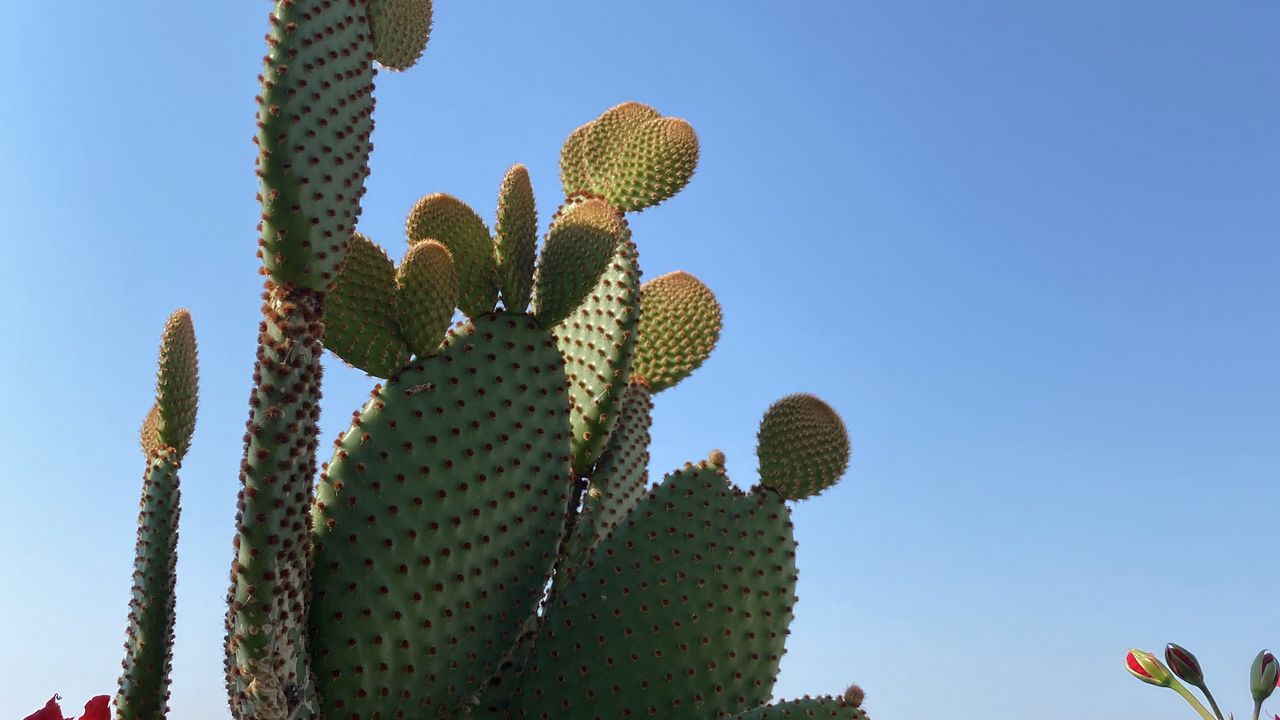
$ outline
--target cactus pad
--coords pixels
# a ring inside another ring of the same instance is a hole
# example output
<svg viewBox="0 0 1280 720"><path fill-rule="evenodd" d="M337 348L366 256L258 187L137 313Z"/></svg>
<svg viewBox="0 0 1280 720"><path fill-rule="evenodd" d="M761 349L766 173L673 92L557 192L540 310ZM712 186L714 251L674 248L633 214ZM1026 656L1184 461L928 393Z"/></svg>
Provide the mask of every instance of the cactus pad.
<svg viewBox="0 0 1280 720"><path fill-rule="evenodd" d="M461 294L457 304L468 317L476 318L493 310L497 302L497 271L494 255L494 246L488 229L483 220L465 203L447 194L438 193L423 197L413 206L406 223L406 232L410 246L429 238L436 240L450 249L458 274Z"/></svg>
<svg viewBox="0 0 1280 720"><path fill-rule="evenodd" d="M708 358L719 338L722 324L722 313L714 294L700 281L688 272L676 271L648 281L641 287L642 307L640 333L632 371L647 378L654 393L670 388L692 373Z"/></svg>
<svg viewBox="0 0 1280 720"><path fill-rule="evenodd" d="M395 276L396 291L395 308L402 334L414 354L420 358L428 357L436 352L449 327L456 306L459 290L457 271L448 248L436 241L426 240L409 249Z"/></svg>
<svg viewBox="0 0 1280 720"><path fill-rule="evenodd" d="M730 485L722 470L705 463L670 474L638 503L621 525L598 545L589 559L553 594L521 686L519 701L525 719L658 717L695 720L740 712L766 702L771 694L795 600L795 546L788 509L776 493L755 491L746 494Z"/></svg>
<svg viewBox="0 0 1280 720"><path fill-rule="evenodd" d="M441 353L413 364L376 393L337 444L334 458L321 477L314 514L316 552L312 612L314 667L328 717L394 718L402 708L419 708L410 717L427 717L451 708L487 681L542 595L560 540L571 487L568 452L569 422L564 362L550 334L529 316L493 313L449 334Z"/></svg>
<svg viewBox="0 0 1280 720"><path fill-rule="evenodd" d="M759 459L761 483L791 500L803 499L818 494L838 481L847 469L850 453L849 437L841 417L822 400L807 394L795 394L779 400L770 407L762 420L758 434L757 454Z"/></svg>
<svg viewBox="0 0 1280 720"><path fill-rule="evenodd" d="M586 140L593 123L587 123L575 129L566 139L562 147L560 161L561 182L566 196L589 192L590 183L586 161Z"/></svg>
<svg viewBox="0 0 1280 720"><path fill-rule="evenodd" d="M648 387L634 375L624 393L618 422L600 459L590 473L590 483L569 542L567 567L577 567L604 538L615 529L645 493L649 483L648 467L652 402Z"/></svg>
<svg viewBox="0 0 1280 720"><path fill-rule="evenodd" d="M160 444L177 449L179 458L185 454L194 431L197 406L198 364L195 333L190 314L187 310L178 310L171 315L164 329L161 342L156 388L156 404L158 411L156 430Z"/></svg>
<svg viewBox="0 0 1280 720"><path fill-rule="evenodd" d="M634 243L628 241L619 245L610 264L584 302L572 314L552 329L565 360L569 379L573 434L572 443L574 472L585 475L598 458L614 427L633 358L639 321L639 265Z"/></svg>
<svg viewBox="0 0 1280 720"><path fill-rule="evenodd" d="M532 288L537 238L537 216L535 200L527 169L518 163L509 169L500 187L495 238L495 252L498 265L500 291L505 309L511 312L524 312L528 305Z"/></svg>
<svg viewBox="0 0 1280 720"><path fill-rule="evenodd" d="M861 699L861 689L853 685L844 695L839 697L825 696L813 698L809 697L767 705L737 715L730 720L869 720L867 713L860 707Z"/></svg>
<svg viewBox="0 0 1280 720"><path fill-rule="evenodd" d="M326 0L279 0L273 4L258 113L258 174L261 180L260 256L271 279L279 286L323 290L331 285L344 261L347 245L359 215L371 146L373 99L373 43L364 3Z"/></svg>
<svg viewBox="0 0 1280 720"><path fill-rule="evenodd" d="M432 0L368 0L368 13L373 35L373 51L375 59L384 66L393 70L406 70L417 62L426 47L432 27Z"/></svg>
<svg viewBox="0 0 1280 720"><path fill-rule="evenodd" d="M352 236L347 260L326 300L324 346L347 363L377 377L386 378L399 371L410 360L409 348L400 336L395 310L396 288L396 269L383 249L360 233Z"/></svg>
<svg viewBox="0 0 1280 720"><path fill-rule="evenodd" d="M145 417L140 430L140 446L145 457L150 458L154 451L164 446L160 439L159 428L159 407L154 402Z"/></svg>
<svg viewBox="0 0 1280 720"><path fill-rule="evenodd" d="M558 324L573 312L593 290L610 262L617 247L628 239L630 235L626 222L619 213L599 198L577 197L567 201L553 219L541 253L535 283L535 313L543 324L548 327Z"/></svg>
<svg viewBox="0 0 1280 720"><path fill-rule="evenodd" d="M682 119L662 116L654 109L639 103L629 102L611 108L591 123L571 134L562 149L562 180L567 194L586 191L601 195L612 205L623 211L638 211L657 204L675 195L689 182L696 167L699 153L698 140L691 126Z"/></svg>

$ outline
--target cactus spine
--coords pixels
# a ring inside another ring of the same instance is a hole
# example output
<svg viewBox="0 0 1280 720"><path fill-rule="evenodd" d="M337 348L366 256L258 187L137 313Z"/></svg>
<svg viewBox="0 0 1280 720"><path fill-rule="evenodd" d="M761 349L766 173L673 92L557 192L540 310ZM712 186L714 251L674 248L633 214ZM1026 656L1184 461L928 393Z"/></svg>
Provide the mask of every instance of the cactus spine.
<svg viewBox="0 0 1280 720"><path fill-rule="evenodd" d="M760 482L744 493L728 480L720 450L649 487L648 462L653 396L675 386L706 362L719 338L723 313L711 290L687 272L670 272L642 285L639 254L625 216L668 200L688 183L696 168L699 141L688 123L636 102L620 104L570 133L560 154L565 200L550 222L539 253L533 188L524 166L514 164L500 183L494 229L462 200L440 192L424 195L409 212L402 261L355 230L371 146L374 62L399 71L417 62L431 30L431 0L274 0L258 117L263 313L246 430L226 622L226 686L236 720L448 718L611 718L656 715L682 720L866 717L851 695L768 705L796 600L796 549L787 502L818 494L842 476L850 453L844 424L829 406L807 394L785 398L766 414L759 435ZM119 709L121 718L164 717L177 515L177 471L195 419L195 352L189 317L177 314L166 331L157 399L140 433L148 460L139 530L138 574ZM326 349L382 381L336 440L331 461L317 468L322 352ZM449 330L456 309L467 317Z"/></svg>

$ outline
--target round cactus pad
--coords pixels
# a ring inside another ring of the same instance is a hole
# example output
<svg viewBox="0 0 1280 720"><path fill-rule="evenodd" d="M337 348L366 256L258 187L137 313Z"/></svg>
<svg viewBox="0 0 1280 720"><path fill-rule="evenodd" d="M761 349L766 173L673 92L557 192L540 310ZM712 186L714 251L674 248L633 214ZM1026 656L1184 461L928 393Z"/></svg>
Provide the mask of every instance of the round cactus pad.
<svg viewBox="0 0 1280 720"><path fill-rule="evenodd" d="M642 298L641 327L632 371L646 379L654 393L673 387L699 367L709 356L719 339L722 323L721 309L713 293L693 275L678 270L646 282L641 289Z"/></svg>
<svg viewBox="0 0 1280 720"><path fill-rule="evenodd" d="M759 429L757 450L761 483L791 500L803 499L818 494L836 483L846 471L850 454L850 442L843 422L838 414L822 400L807 394L796 394L781 399L773 404L765 414Z"/></svg>

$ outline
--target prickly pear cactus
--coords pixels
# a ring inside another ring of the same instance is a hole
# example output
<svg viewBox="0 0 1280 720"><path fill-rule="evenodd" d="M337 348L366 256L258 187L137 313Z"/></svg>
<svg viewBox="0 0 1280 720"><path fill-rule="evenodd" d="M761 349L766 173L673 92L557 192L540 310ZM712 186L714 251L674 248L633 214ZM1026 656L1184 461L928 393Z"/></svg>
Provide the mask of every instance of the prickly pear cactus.
<svg viewBox="0 0 1280 720"><path fill-rule="evenodd" d="M796 602L797 555L788 503L817 495L840 479L850 457L847 431L836 412L811 394L785 397L766 413L758 434L759 482L745 491L728 479L720 450L649 485L650 430L655 399L707 363L720 335L723 313L711 289L688 272L668 272L642 284L640 249L624 216L668 201L688 183L696 168L699 141L690 124L638 103L621 103L568 135L559 162L565 198L538 244L538 217L528 170L517 163L502 177L493 225L463 201L440 191L425 195L408 211L405 251L390 252L355 230L370 150L375 68L402 70L417 62L431 32L431 0L274 0L258 117L263 314L246 431L226 621L225 685L235 720L462 718L589 719L659 716L673 720L816 718L863 719L861 692L768 705ZM147 459L127 654L118 705L121 719L165 716L178 509L176 472L190 440L195 410L195 348L189 316L178 313L166 329L155 405L144 419L140 440ZM317 458L323 350L380 379L322 467Z"/></svg>

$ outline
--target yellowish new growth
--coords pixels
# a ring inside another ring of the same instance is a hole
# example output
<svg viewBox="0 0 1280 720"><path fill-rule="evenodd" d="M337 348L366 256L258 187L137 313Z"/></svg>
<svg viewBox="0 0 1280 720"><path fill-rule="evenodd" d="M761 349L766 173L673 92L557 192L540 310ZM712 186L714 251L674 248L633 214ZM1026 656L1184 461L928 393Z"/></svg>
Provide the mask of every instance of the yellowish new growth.
<svg viewBox="0 0 1280 720"><path fill-rule="evenodd" d="M451 254L444 245L434 240L426 240L411 247L396 273L396 312L402 336L414 354L420 358L428 357L437 351L449 327L459 294L458 274Z"/></svg>
<svg viewBox="0 0 1280 720"><path fill-rule="evenodd" d="M700 280L687 272L676 271L648 281L641 287L641 328L632 372L644 375L655 393L674 386L698 368L708 358L718 341L722 325L722 311L714 295Z"/></svg>
<svg viewBox="0 0 1280 720"><path fill-rule="evenodd" d="M765 414L758 433L758 453L761 482L787 499L798 500L816 495L837 482L847 469L850 452L850 443L843 421L831 407L816 397L806 394L796 394L778 400Z"/></svg>
<svg viewBox="0 0 1280 720"><path fill-rule="evenodd" d="M373 33L373 53L378 62L389 69L403 71L414 65L424 52L432 27L432 0L368 0L368 14Z"/></svg>
<svg viewBox="0 0 1280 720"><path fill-rule="evenodd" d="M156 404L158 414L155 431L160 444L176 448L179 458L187 451L195 425L198 397L198 364L195 331L189 310L179 309L170 316L163 333L160 350L156 390Z"/></svg>

